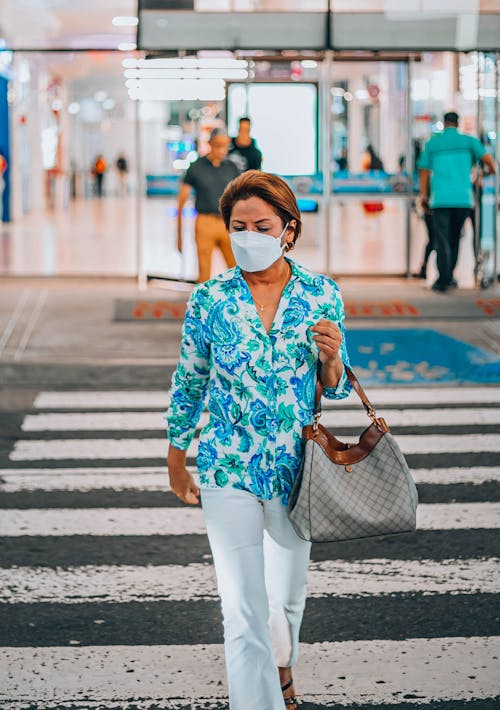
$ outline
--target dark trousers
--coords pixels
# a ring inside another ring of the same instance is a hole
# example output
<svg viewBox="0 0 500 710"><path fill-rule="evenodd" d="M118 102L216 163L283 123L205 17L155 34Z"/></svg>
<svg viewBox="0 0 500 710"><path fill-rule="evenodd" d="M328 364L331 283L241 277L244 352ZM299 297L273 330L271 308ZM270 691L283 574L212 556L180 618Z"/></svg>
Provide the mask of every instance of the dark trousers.
<svg viewBox="0 0 500 710"><path fill-rule="evenodd" d="M96 192L99 197L103 197L103 184L104 174L102 173L96 173L95 178L95 182Z"/></svg>
<svg viewBox="0 0 500 710"><path fill-rule="evenodd" d="M463 226L467 218L470 214L470 208L466 207L449 207L445 208L434 208L432 214L435 239L435 245L437 256L437 265L439 273L439 277L437 283L441 286L445 287L449 285L453 277L453 273L457 263L460 238Z"/></svg>
<svg viewBox="0 0 500 710"><path fill-rule="evenodd" d="M432 252L436 247L435 229L434 228L433 215L431 211L426 211L424 214L424 218L427 229L428 239L425 249L423 264L422 269L425 270L427 265L428 260Z"/></svg>

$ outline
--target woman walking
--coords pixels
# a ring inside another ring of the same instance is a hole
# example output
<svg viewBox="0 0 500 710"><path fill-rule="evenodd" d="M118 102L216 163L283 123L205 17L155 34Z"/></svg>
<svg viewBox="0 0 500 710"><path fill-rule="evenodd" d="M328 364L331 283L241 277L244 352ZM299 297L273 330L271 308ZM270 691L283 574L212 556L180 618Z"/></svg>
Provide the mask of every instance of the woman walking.
<svg viewBox="0 0 500 710"><path fill-rule="evenodd" d="M219 204L238 266L196 287L189 300L183 330L180 359L172 380L170 407L166 415L170 444L167 461L172 491L187 504L197 504L200 496L216 572L224 624L225 655L231 710L294 710L298 706L291 672L299 653L299 634L305 603L310 543L298 538L289 521L286 504L300 464L303 449L301 428L312 421L316 378L319 373L326 398L345 398L351 388L343 364L349 364L344 337L342 298L334 281L308 271L286 257L301 234L301 220L294 194L280 177L256 171L247 171L228 184ZM186 467L186 454L207 398L209 421L200 434L198 455L199 487Z"/></svg>

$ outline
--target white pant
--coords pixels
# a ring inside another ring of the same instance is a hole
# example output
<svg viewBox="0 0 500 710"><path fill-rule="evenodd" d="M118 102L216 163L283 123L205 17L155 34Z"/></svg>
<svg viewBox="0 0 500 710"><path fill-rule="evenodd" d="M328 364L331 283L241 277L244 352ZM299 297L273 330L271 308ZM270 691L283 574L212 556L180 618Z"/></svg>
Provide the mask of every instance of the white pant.
<svg viewBox="0 0 500 710"><path fill-rule="evenodd" d="M293 529L287 515L287 510L280 500L262 501L253 494L227 486L220 489L201 489L201 497L209 540L216 570L218 590L222 604L226 665L231 710L278 710L285 707L277 667L293 666L297 660L299 632L306 598L307 572L311 544L299 538Z"/></svg>

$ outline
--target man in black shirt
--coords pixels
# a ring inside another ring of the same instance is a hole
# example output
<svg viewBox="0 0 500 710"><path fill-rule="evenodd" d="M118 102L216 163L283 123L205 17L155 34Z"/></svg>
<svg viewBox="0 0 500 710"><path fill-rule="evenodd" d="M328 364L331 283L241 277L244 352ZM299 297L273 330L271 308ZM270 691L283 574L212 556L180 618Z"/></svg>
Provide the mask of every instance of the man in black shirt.
<svg viewBox="0 0 500 710"><path fill-rule="evenodd" d="M195 192L195 208L198 214L195 225L195 237L199 267L198 283L210 279L212 254L215 246L220 249L229 268L236 266L228 233L219 211L219 200L227 184L241 173L234 163L226 159L230 140L224 129L217 128L211 131L209 142L210 151L207 155L196 160L185 173L178 197L178 249L182 253L182 210L190 194L191 187Z"/></svg>
<svg viewBox="0 0 500 710"><path fill-rule="evenodd" d="M249 117L243 117L239 119L239 131L236 137L231 139L231 145L229 151L229 159L235 163L241 172L254 169L260 171L262 162L262 153L256 146L255 141L250 135L251 122Z"/></svg>

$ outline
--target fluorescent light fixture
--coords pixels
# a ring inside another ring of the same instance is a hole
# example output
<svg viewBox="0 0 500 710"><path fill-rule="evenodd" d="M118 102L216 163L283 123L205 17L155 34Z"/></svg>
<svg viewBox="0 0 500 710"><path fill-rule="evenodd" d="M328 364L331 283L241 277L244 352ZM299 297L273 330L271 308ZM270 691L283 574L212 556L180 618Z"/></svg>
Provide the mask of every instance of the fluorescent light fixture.
<svg viewBox="0 0 500 710"><path fill-rule="evenodd" d="M112 19L112 23L114 26L127 27L134 27L138 25L138 18L134 16L116 16Z"/></svg>
<svg viewBox="0 0 500 710"><path fill-rule="evenodd" d="M128 68L149 69L248 69L248 62L245 60L238 60L224 57L214 58L206 58L187 57L183 58L130 59L129 59L126 66L122 61L122 65Z"/></svg>
<svg viewBox="0 0 500 710"><path fill-rule="evenodd" d="M132 42L123 42L118 44L118 50L123 51L131 51L136 49L136 43Z"/></svg>
<svg viewBox="0 0 500 710"><path fill-rule="evenodd" d="M314 60L302 60L301 63L302 68L307 69L313 69L317 68L317 62Z"/></svg>
<svg viewBox="0 0 500 710"><path fill-rule="evenodd" d="M69 104L68 108L68 112L73 115L75 115L79 113L80 109L80 104L77 102L73 102Z"/></svg>
<svg viewBox="0 0 500 710"><path fill-rule="evenodd" d="M141 79L225 79L241 80L247 79L249 73L245 70L239 69L187 69L160 68L156 69L126 69L124 72L124 78Z"/></svg>

